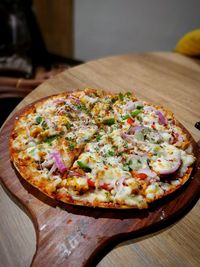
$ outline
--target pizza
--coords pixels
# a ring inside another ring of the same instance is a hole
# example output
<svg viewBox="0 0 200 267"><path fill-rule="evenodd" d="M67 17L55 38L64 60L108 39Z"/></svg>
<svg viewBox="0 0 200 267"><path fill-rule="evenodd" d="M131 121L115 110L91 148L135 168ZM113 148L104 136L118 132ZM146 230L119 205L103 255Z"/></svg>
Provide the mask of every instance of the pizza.
<svg viewBox="0 0 200 267"><path fill-rule="evenodd" d="M10 139L10 157L14 166L22 177L33 186L52 198L70 204L97 207L120 209L130 208L143 209L148 208L149 204L175 191L185 183L190 177L195 159L193 154L191 141L183 127L176 120L172 112L160 106L154 105L137 99L134 94L130 92L115 94L95 89L86 88L78 91L63 93L42 99L24 109L16 119Z"/></svg>

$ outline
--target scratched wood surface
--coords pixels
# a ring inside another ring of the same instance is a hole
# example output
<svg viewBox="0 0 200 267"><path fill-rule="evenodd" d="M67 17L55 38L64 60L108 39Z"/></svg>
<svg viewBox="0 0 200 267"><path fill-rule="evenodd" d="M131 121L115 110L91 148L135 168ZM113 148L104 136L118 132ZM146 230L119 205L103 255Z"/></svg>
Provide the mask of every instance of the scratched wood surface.
<svg viewBox="0 0 200 267"><path fill-rule="evenodd" d="M104 254L99 252L109 244L109 248L113 247L114 242L110 242L112 234L116 237L114 241L137 236L129 234L141 229L149 231L141 232L149 235L138 239L134 239L121 245L114 249L99 262L98 266L121 266L125 264L131 266L144 266L198 266L200 259L199 251L200 245L200 227L199 203L180 221L171 227L161 231L166 222L173 222L183 214L184 208L187 212L193 203L188 204L192 198L188 196L191 191L191 184L196 196L199 183L197 176L177 195L158 204L148 212L115 212L68 207L64 209L55 208L55 204L42 195L35 192L26 184L19 180L6 179L6 185L23 203L27 208L27 212L34 222L36 228L38 245L38 252L33 262L33 266L54 266L58 265L73 266L79 266L86 263L92 252L94 252L92 256L93 260L97 259ZM190 132L197 142L200 133L192 126L199 119L200 109L200 92L199 88L200 76L200 67L198 62L173 53L147 53L139 55L127 55L97 60L69 70L46 82L24 99L16 110L23 106L44 96L67 90L87 87L96 87L116 91L133 90L139 98L163 105L173 110L177 118ZM0 241L1 261L2 266L29 266L34 253L36 241L33 226L29 218L12 201L8 197L1 189L0 221L1 237ZM6 123L1 132L1 167L4 176L16 175L12 169L6 168L9 163L7 151L2 146L6 144L10 128L10 123ZM177 210L182 213L174 219L178 206L183 208ZM153 229L148 230L147 227L153 225ZM85 247L85 254L82 252Z"/></svg>

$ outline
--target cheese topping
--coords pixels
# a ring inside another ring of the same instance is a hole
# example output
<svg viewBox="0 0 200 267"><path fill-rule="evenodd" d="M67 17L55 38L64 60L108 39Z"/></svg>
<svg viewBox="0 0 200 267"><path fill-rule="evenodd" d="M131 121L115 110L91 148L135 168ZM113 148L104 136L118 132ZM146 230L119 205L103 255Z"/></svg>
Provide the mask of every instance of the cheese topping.
<svg viewBox="0 0 200 267"><path fill-rule="evenodd" d="M173 191L183 183L195 160L190 143L182 129L177 125L172 114L164 109L136 99L131 93L127 93L115 95L108 94L88 88L83 91L54 96L33 105L28 112L23 113L17 121L14 128L11 139L11 155L16 167L25 179L49 195L68 203L105 207L126 207L147 208L148 204L168 193Z"/></svg>

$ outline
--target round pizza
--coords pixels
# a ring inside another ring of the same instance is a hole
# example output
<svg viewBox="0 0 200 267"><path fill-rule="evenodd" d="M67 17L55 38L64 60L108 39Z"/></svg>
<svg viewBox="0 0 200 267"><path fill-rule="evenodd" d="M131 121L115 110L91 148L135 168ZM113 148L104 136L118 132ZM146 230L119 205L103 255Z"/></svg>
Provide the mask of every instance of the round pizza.
<svg viewBox="0 0 200 267"><path fill-rule="evenodd" d="M142 209L147 208L149 204L175 191L189 179L195 159L192 150L190 139L184 129L176 120L171 112L161 107L139 100L130 92L115 94L88 88L84 90L64 93L42 99L24 109L16 120L10 139L10 154L11 160L19 173L26 181L52 198L69 204L108 208L135 208Z"/></svg>

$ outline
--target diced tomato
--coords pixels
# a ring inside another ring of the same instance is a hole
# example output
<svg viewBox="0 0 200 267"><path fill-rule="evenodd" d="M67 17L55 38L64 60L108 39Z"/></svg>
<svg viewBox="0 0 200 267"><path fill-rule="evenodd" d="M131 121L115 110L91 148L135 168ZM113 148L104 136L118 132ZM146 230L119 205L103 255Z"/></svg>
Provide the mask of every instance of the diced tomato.
<svg viewBox="0 0 200 267"><path fill-rule="evenodd" d="M88 178L87 180L89 187L95 187L95 184L93 180L92 182L92 180Z"/></svg>
<svg viewBox="0 0 200 267"><path fill-rule="evenodd" d="M147 178L147 175L144 173L138 173L137 175L137 179L138 178L142 180Z"/></svg>
<svg viewBox="0 0 200 267"><path fill-rule="evenodd" d="M134 122L134 120L133 119L129 117L127 120L127 121L131 126Z"/></svg>
<svg viewBox="0 0 200 267"><path fill-rule="evenodd" d="M103 183L105 184L100 185L101 188L107 190L109 190L109 184Z"/></svg>
<svg viewBox="0 0 200 267"><path fill-rule="evenodd" d="M132 176L137 178L143 180L147 178L147 175L144 173L138 173L134 171L131 171Z"/></svg>
<svg viewBox="0 0 200 267"><path fill-rule="evenodd" d="M156 127L155 126L155 122L153 122L151 126L154 130Z"/></svg>

